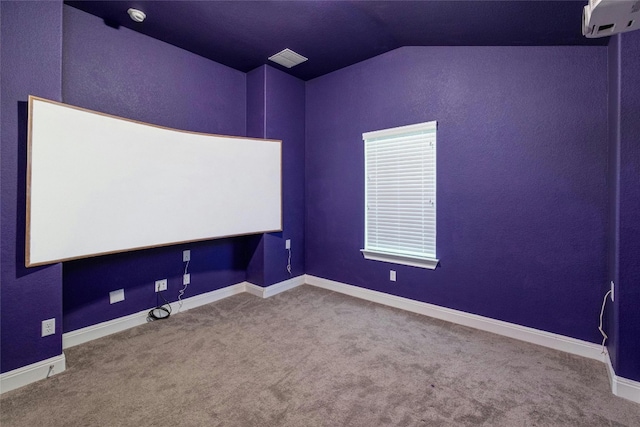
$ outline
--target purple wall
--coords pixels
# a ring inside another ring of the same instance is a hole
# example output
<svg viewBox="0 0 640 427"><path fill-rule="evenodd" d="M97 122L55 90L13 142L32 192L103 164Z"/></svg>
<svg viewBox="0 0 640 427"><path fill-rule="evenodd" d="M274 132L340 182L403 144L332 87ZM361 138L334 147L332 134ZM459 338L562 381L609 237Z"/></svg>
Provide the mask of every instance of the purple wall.
<svg viewBox="0 0 640 427"><path fill-rule="evenodd" d="M57 100L61 98L62 2L1 2L1 73L2 77L1 134L1 241L1 317L0 345L1 373L62 354L61 328L62 320L62 276L60 264L39 268L25 269L24 262L26 148L27 110L26 103L30 94ZM41 338L41 321L49 318L56 318L57 331L55 335Z"/></svg>
<svg viewBox="0 0 640 427"><path fill-rule="evenodd" d="M293 277L306 273L599 343L600 339L595 325L608 279L616 280L616 301L608 313L609 345L617 375L640 381L640 286L640 227L640 124L636 118L640 107L640 32L624 34L606 47L449 47L403 48L305 83L266 65L246 75L127 29L106 27L100 19L56 2L1 2L2 27L1 265L1 372L61 354L61 329L69 331L154 307L153 280L169 278L168 298L174 301L181 286L182 249L192 250L191 281L186 298L246 280L264 287L287 279L285 239L292 239ZM30 269L23 268L26 148L26 102L28 93L134 119L177 128L223 134L257 136L283 140L283 232L131 252ZM360 253L364 241L362 132L430 120L439 120L438 176L438 254L443 265L434 271L364 260ZM59 326L57 335L40 339L40 321L54 316ZM125 288L126 301L110 306L108 291ZM389 269L398 271L398 282L388 282Z"/></svg>
<svg viewBox="0 0 640 427"><path fill-rule="evenodd" d="M101 19L65 5L64 10L63 79L63 99L66 103L142 121L181 129L230 135L245 135L246 117L246 78L245 74L124 28L115 29L105 25ZM64 263L64 328L66 332L147 309L157 305L153 284L156 279L168 278L167 300L175 301L182 286L181 276L183 272L182 249L191 249L191 282L184 296L188 297L244 281L247 259L247 238L235 238L131 252ZM125 288L125 302L109 305L109 291Z"/></svg>
<svg viewBox="0 0 640 427"><path fill-rule="evenodd" d="M607 47L405 47L306 83L306 273L593 342L600 341L596 326L607 270ZM365 260L359 252L364 242L363 132L438 119L438 234L437 253L442 265L435 271ZM389 282L389 269L397 270L398 282Z"/></svg>
<svg viewBox="0 0 640 427"><path fill-rule="evenodd" d="M305 175L305 86L304 82L272 67L265 67L266 91L266 138L282 140L283 153L282 151L283 232L264 235L265 258L264 283L268 286L305 273L304 259L305 237L304 221L305 203L304 187ZM285 239L291 239L291 259L292 271L290 276L286 269L288 253L285 249Z"/></svg>
<svg viewBox="0 0 640 427"><path fill-rule="evenodd" d="M263 66L247 74L247 129L248 135L282 140L283 231L279 233L272 233L253 239L255 250L247 270L247 280L260 286L267 286L304 274L304 251L305 245L304 222L305 199L304 194L305 164L305 86L304 82L271 67ZM287 271L288 252L285 248L285 239L291 239L291 276Z"/></svg>
<svg viewBox="0 0 640 427"><path fill-rule="evenodd" d="M266 94L265 86L266 82L266 67L260 67L248 73L247 74L247 136L258 138L265 138L265 132L266 126L265 122L266 112L265 98ZM257 235L250 238L250 251L251 255L247 267L247 281L259 286L266 286L264 283L264 235Z"/></svg>
<svg viewBox="0 0 640 427"><path fill-rule="evenodd" d="M266 90L266 73L267 67L264 66L247 73L247 130L247 136L258 138L266 138L266 106L265 102Z"/></svg>
<svg viewBox="0 0 640 427"><path fill-rule="evenodd" d="M63 92L64 102L95 110L146 122L187 130L244 136L246 124L246 79L245 74L170 45L124 28L115 29L105 25L101 19L66 5L64 11L63 76Z"/></svg>
<svg viewBox="0 0 640 427"><path fill-rule="evenodd" d="M640 381L640 205L640 122L639 118L640 108L640 32L635 31L621 35L620 42L620 138L619 201L619 282L616 288L617 328L616 348L617 354L616 374L623 377Z"/></svg>
<svg viewBox="0 0 640 427"><path fill-rule="evenodd" d="M609 211L608 216L609 220L608 233L608 282L612 281L619 286L619 219L620 185L619 179L620 165L620 35L612 36L608 48L608 126L609 134L608 139L609 143L608 150L608 174L607 178L609 195L608 204ZM606 312L604 329L608 337L607 346L612 364L617 369L617 339L619 322L618 317L618 307L619 299L612 301L608 299L605 306ZM606 293L610 288L608 283L604 292Z"/></svg>

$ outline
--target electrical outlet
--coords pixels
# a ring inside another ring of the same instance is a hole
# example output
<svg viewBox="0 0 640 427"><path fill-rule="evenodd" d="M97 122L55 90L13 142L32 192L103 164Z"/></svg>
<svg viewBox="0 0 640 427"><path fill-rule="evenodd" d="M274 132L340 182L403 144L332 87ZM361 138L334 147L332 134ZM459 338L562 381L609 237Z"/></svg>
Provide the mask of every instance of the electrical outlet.
<svg viewBox="0 0 640 427"><path fill-rule="evenodd" d="M190 261L190 250L184 250L183 253L183 262L187 262Z"/></svg>
<svg viewBox="0 0 640 427"><path fill-rule="evenodd" d="M109 293L110 299L110 304L113 304L124 300L125 298L124 293L124 289L118 289L120 290L113 291Z"/></svg>
<svg viewBox="0 0 640 427"><path fill-rule="evenodd" d="M288 238L285 242L285 249L290 249L291 247L291 240L289 239Z"/></svg>
<svg viewBox="0 0 640 427"><path fill-rule="evenodd" d="M190 274L188 273L183 275L183 285L189 285L190 283Z"/></svg>
<svg viewBox="0 0 640 427"><path fill-rule="evenodd" d="M43 337L55 334L55 318L53 318L42 321L42 327L41 336Z"/></svg>
<svg viewBox="0 0 640 427"><path fill-rule="evenodd" d="M392 270L390 270L390 281L391 281L395 282L396 280L396 271Z"/></svg>
<svg viewBox="0 0 640 427"><path fill-rule="evenodd" d="M610 296L612 301L614 301L614 282L612 281L610 282L611 290L611 294Z"/></svg>
<svg viewBox="0 0 640 427"><path fill-rule="evenodd" d="M156 280L155 283L155 292L159 292L167 290L167 279L162 279L160 280Z"/></svg>

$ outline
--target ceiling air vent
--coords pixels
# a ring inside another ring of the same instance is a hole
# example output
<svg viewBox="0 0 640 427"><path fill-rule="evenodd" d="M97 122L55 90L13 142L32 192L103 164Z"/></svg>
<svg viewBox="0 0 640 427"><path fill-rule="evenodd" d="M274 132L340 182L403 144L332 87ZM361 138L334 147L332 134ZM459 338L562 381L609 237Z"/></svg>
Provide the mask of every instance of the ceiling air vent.
<svg viewBox="0 0 640 427"><path fill-rule="evenodd" d="M309 59L287 48L280 52L268 58L268 59L281 65L287 68L291 68Z"/></svg>

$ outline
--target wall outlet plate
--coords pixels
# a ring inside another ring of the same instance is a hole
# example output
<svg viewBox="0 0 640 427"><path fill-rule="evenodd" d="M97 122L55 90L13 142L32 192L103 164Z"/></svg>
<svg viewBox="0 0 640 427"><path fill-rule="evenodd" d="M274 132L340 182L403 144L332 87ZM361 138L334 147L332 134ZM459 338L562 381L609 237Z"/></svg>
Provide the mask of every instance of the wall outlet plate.
<svg viewBox="0 0 640 427"><path fill-rule="evenodd" d="M184 250L183 253L183 262L187 262L190 261L190 250Z"/></svg>
<svg viewBox="0 0 640 427"><path fill-rule="evenodd" d="M42 325L41 336L43 337L56 334L55 333L55 318L53 318L42 321Z"/></svg>
<svg viewBox="0 0 640 427"><path fill-rule="evenodd" d="M391 281L395 282L396 280L396 271L394 270L390 270L390 281Z"/></svg>
<svg viewBox="0 0 640 427"><path fill-rule="evenodd" d="M159 292L167 290L167 279L162 279L160 280L156 280L155 283L155 292Z"/></svg>
<svg viewBox="0 0 640 427"><path fill-rule="evenodd" d="M109 293L110 300L110 304L113 304L124 300L125 298L124 293L124 289L118 289L120 290L116 290Z"/></svg>
<svg viewBox="0 0 640 427"><path fill-rule="evenodd" d="M189 285L190 283L190 274L188 273L183 275L183 285Z"/></svg>
<svg viewBox="0 0 640 427"><path fill-rule="evenodd" d="M285 244L285 249L290 249L291 247L291 239L286 239Z"/></svg>
<svg viewBox="0 0 640 427"><path fill-rule="evenodd" d="M615 286L613 281L610 282L611 290L611 294L610 296L612 301L614 301L614 292L615 294L614 290Z"/></svg>

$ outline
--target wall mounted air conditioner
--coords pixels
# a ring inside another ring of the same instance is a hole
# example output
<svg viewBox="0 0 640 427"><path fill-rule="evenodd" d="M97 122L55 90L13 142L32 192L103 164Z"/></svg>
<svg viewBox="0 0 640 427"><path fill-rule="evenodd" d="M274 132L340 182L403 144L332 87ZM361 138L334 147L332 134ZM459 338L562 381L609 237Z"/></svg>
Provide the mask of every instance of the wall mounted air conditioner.
<svg viewBox="0 0 640 427"><path fill-rule="evenodd" d="M589 4L584 7L583 14L582 34L588 38L598 38L629 31L635 30L640 28L640 0L589 0Z"/></svg>

